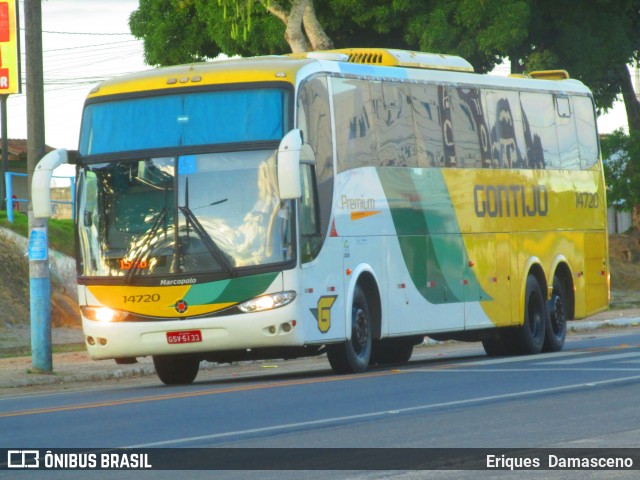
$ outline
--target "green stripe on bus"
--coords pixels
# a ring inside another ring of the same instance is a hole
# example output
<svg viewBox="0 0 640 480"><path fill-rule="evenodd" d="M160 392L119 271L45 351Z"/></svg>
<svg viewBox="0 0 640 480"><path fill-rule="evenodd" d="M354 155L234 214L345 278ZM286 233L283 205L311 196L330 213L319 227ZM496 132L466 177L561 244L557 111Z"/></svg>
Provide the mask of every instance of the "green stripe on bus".
<svg viewBox="0 0 640 480"><path fill-rule="evenodd" d="M436 169L377 168L377 170L388 202L404 260L414 285L426 300L432 303L451 303L464 301L464 289L476 289L482 292L484 298L489 298L468 266L469 261L464 245L455 213L445 181L440 171ZM462 279L467 280L467 285L463 285Z"/></svg>
<svg viewBox="0 0 640 480"><path fill-rule="evenodd" d="M189 304L198 305L225 303L239 303L263 294L278 276L278 272L273 272L236 278L214 282L193 285L186 294L185 299Z"/></svg>

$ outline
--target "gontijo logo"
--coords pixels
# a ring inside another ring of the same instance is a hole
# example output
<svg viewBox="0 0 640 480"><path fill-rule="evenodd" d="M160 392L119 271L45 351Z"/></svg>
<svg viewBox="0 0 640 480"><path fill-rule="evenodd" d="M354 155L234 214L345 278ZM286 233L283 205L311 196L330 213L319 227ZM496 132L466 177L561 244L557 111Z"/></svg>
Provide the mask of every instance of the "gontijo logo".
<svg viewBox="0 0 640 480"><path fill-rule="evenodd" d="M478 217L523 217L544 216L548 214L549 206L548 193L545 185L535 185L528 187L524 185L512 184L508 185L475 185L473 192L475 212Z"/></svg>

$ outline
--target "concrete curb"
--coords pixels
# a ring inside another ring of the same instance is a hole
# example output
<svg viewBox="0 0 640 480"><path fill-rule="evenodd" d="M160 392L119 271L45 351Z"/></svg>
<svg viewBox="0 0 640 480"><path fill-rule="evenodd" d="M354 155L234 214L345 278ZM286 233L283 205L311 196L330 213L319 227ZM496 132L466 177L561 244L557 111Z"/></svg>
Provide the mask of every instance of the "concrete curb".
<svg viewBox="0 0 640 480"><path fill-rule="evenodd" d="M0 389L6 389L39 386L50 386L86 382L97 382L113 380L120 380L152 376L156 373L150 358L141 359L138 363L129 365L118 365L111 361L92 361L85 352L76 354L54 354L54 372L48 375L30 371L30 358L26 357L15 359L3 359L10 364L8 369L3 364L0 370ZM598 321L572 321L569 326L569 332L583 332L606 328L620 328L640 326L640 318L620 318ZM228 368L230 366L204 362L200 365L202 370ZM457 342L438 342L427 338L423 345L435 347ZM241 364L255 364L263 362L241 362ZM65 355L76 356L69 360ZM55 362L57 356L60 362Z"/></svg>

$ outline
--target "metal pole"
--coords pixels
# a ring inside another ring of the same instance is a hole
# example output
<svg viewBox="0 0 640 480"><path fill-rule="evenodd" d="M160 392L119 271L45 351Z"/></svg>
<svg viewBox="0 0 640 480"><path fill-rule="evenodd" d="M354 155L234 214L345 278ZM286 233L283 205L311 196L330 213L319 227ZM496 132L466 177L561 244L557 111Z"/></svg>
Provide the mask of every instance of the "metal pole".
<svg viewBox="0 0 640 480"><path fill-rule="evenodd" d="M8 95L0 95L0 112L1 130L0 134L2 138L1 149L2 147L2 178L4 179L5 175L4 174L8 172L8 159L7 114L7 101ZM5 184L3 181L0 187L0 209L6 209L10 202L6 202L6 191Z"/></svg>
<svg viewBox="0 0 640 480"><path fill-rule="evenodd" d="M47 220L34 218L31 202L29 202L28 212L29 226L29 268L32 364L35 371L52 372L50 289L49 267L47 253ZM41 0L24 0L25 22L26 64L27 130L28 199L31 200L31 180L38 161L43 157L45 152L44 117L44 92L42 44L42 15Z"/></svg>

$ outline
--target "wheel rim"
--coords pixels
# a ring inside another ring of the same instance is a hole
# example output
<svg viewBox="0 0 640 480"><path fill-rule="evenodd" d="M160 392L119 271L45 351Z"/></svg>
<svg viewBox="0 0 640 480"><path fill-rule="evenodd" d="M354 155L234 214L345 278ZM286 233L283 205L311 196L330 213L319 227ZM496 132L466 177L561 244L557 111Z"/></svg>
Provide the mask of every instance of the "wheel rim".
<svg viewBox="0 0 640 480"><path fill-rule="evenodd" d="M565 328L566 323L566 319L563 299L561 296L555 295L552 299L552 306L550 314L551 318L551 324L553 331L553 333L557 336L561 335Z"/></svg>
<svg viewBox="0 0 640 480"><path fill-rule="evenodd" d="M362 356L365 352L367 347L369 334L369 324L366 313L361 307L355 307L354 309L352 321L352 336L351 341L354 351L357 356Z"/></svg>

